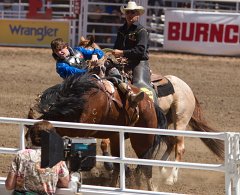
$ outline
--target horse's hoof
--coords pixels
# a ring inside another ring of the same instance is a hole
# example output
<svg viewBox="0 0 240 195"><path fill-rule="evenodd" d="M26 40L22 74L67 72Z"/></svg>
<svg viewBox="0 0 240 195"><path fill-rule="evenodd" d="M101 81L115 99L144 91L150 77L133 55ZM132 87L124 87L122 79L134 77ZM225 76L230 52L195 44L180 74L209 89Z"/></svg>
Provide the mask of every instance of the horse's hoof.
<svg viewBox="0 0 240 195"><path fill-rule="evenodd" d="M126 164L125 167L125 172L126 178L129 178L133 176L133 172L130 167L129 168Z"/></svg>
<svg viewBox="0 0 240 195"><path fill-rule="evenodd" d="M165 177L166 177L168 172L166 168L164 167L163 166L160 170L160 174Z"/></svg>
<svg viewBox="0 0 240 195"><path fill-rule="evenodd" d="M100 171L95 167L94 166L91 170L91 173L92 177L100 177Z"/></svg>
<svg viewBox="0 0 240 195"><path fill-rule="evenodd" d="M174 183L173 179L167 179L165 182L166 185L170 185L170 186L174 185Z"/></svg>
<svg viewBox="0 0 240 195"><path fill-rule="evenodd" d="M107 171L112 171L114 167L113 164L114 163L108 162L104 162L104 166Z"/></svg>
<svg viewBox="0 0 240 195"><path fill-rule="evenodd" d="M158 187L157 187L153 185L152 187L148 189L149 191L158 192Z"/></svg>
<svg viewBox="0 0 240 195"><path fill-rule="evenodd" d="M107 171L113 171L114 167L113 163L111 162L104 162L104 166ZM104 152L103 155L104 156L110 156L108 152Z"/></svg>
<svg viewBox="0 0 240 195"><path fill-rule="evenodd" d="M154 185L152 179L149 179L148 183L147 181L148 190L151 191L158 191L158 187Z"/></svg>

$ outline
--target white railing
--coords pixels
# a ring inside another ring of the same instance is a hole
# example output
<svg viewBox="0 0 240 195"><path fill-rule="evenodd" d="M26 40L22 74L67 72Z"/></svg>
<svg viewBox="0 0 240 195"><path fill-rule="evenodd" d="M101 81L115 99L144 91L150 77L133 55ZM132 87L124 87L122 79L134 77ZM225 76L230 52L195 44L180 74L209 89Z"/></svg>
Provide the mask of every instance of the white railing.
<svg viewBox="0 0 240 195"><path fill-rule="evenodd" d="M202 170L208 170L221 172L225 172L225 191L227 195L235 194L240 195L240 191L239 187L240 181L240 168L239 170L240 156L239 148L240 134L232 132L212 133L205 133L189 131L182 131L146 128L119 126L104 125L103 125L63 122L50 121L55 127L70 128L78 129L99 130L119 132L120 146L120 157L113 157L97 156L97 161L103 162L105 161L119 163L120 165L120 188L114 188L97 186L83 185L80 191L84 194L105 194L108 192L112 194L128 194L132 193L141 194L172 194L165 192L152 192L140 190L134 190L126 189L125 184L125 168L124 164L140 164L145 165L158 166L186 168ZM207 164L183 162L179 162L156 160L152 160L129 158L125 158L124 135L127 132L131 133L150 134L154 134L176 136L192 137L201 138L209 138L223 140L225 144L225 160L224 164ZM24 135L24 125L32 125L39 120L0 117L0 123L4 123L19 124L21 132L20 135L20 144L19 148L4 148L0 147L0 153L14 153L20 149L23 149L25 146ZM61 194L61 189L58 193Z"/></svg>

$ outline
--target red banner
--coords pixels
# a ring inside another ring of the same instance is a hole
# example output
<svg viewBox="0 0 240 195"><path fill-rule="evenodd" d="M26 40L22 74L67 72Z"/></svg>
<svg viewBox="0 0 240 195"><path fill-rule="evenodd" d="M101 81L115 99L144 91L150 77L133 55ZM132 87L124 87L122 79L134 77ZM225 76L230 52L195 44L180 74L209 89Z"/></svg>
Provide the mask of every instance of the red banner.
<svg viewBox="0 0 240 195"><path fill-rule="evenodd" d="M53 0L46 0L46 9L43 11L46 13L39 13L39 11L43 9L45 7L42 2L42 0L29 0L29 9L27 14L27 18L34 19L51 19L52 17L52 10L50 6L52 1Z"/></svg>

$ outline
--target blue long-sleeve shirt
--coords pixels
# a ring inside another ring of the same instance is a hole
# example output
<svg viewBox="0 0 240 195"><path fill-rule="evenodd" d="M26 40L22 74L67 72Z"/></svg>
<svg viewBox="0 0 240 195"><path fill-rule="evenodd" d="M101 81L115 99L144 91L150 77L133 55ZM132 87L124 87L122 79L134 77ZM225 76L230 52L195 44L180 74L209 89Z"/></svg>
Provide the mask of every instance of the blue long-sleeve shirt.
<svg viewBox="0 0 240 195"><path fill-rule="evenodd" d="M57 62L56 65L56 70L57 72L60 76L61 77L64 79L71 75L78 74L82 75L88 71L85 69L80 69L73 66L70 66L68 63L64 62Z"/></svg>
<svg viewBox="0 0 240 195"><path fill-rule="evenodd" d="M97 55L98 59L100 59L104 56L104 52L102 50L98 49L87 49L83 47L76 47L73 49L80 51L83 55L85 60L90 60L93 54Z"/></svg>
<svg viewBox="0 0 240 195"><path fill-rule="evenodd" d="M56 70L59 75L64 79L71 75L76 74L82 75L86 73L87 71L86 69L82 69L72 66L65 61L61 60L57 60L56 66ZM90 60L93 54L97 55L98 59L100 59L104 56L104 52L102 50L98 49L87 49L83 47L75 47L74 49L81 52L82 53L85 60Z"/></svg>

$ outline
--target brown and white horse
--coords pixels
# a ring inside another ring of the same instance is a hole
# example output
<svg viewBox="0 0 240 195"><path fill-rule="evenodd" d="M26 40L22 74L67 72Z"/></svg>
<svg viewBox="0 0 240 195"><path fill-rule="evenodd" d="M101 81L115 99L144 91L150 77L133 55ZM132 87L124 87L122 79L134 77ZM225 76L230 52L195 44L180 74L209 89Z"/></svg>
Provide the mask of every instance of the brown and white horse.
<svg viewBox="0 0 240 195"><path fill-rule="evenodd" d="M168 127L177 130L186 130L188 125L195 131L204 132L217 132L216 130L209 126L206 120L204 119L202 109L197 99L189 85L181 79L175 76L171 75L167 75L162 78L166 79L173 85L174 93L162 97L158 97L158 103L160 107L166 116L168 123ZM172 151L175 150L175 161L178 162L182 160L185 151L184 136L169 136L167 143L167 148L162 157L161 160L168 160ZM222 141L213 139L201 139L208 148L221 159L225 158L224 157L224 145ZM172 185L177 182L179 169L177 167L173 167L171 172L166 179L166 184ZM103 153L107 153L108 151L109 140L102 140L101 146ZM165 175L166 169L162 166L161 172ZM104 62L99 65L103 66ZM111 50L107 50L107 51L111 53ZM108 59L107 57L104 59Z"/></svg>
<svg viewBox="0 0 240 195"><path fill-rule="evenodd" d="M172 84L175 93L162 97L158 97L158 102L160 107L166 116L168 122L168 126L176 130L186 130L188 125L192 128L193 131L206 132L217 132L215 129L209 126L203 115L202 109L197 99L189 85L181 79L172 75L163 76ZM182 160L185 151L184 136L169 136L167 143L167 147L161 159L162 160L168 160L172 151L175 150L175 161L178 162ZM224 145L222 141L213 139L201 139L206 146L215 154L222 159L224 158ZM166 179L166 184L172 185L177 182L178 178L178 174L179 168L173 167L171 172ZM111 142L107 139L103 139L101 143L101 148L104 153L108 153L108 146ZM107 60L109 54L111 57L111 49L105 49L106 56L105 56L104 60ZM163 166L160 171L165 175L166 170ZM105 64L101 62L100 65L102 66ZM102 71L100 75L105 75ZM123 62L126 63L126 61Z"/></svg>

